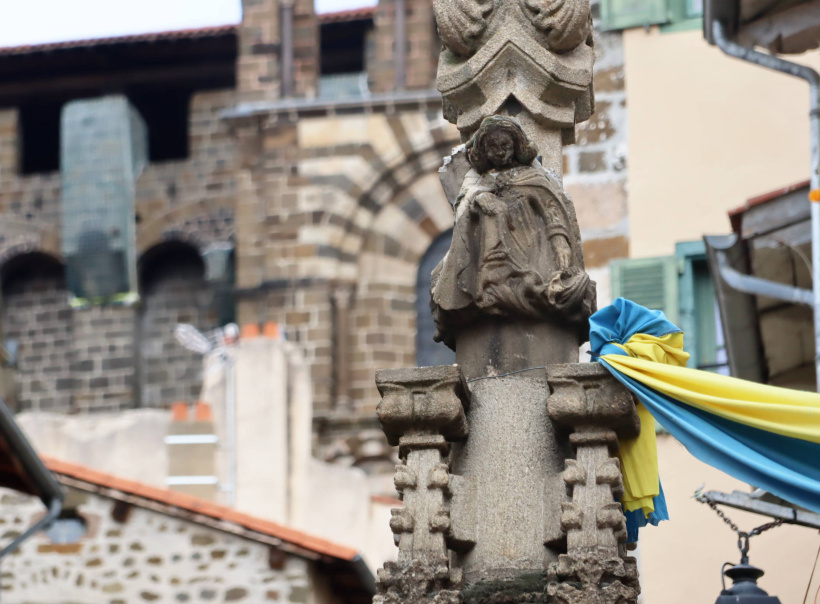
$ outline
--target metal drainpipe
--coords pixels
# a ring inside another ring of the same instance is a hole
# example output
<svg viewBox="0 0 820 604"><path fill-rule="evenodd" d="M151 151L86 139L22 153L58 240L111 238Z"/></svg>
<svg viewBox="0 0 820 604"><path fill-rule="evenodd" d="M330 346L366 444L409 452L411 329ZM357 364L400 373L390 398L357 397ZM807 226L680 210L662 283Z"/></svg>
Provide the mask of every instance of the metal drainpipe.
<svg viewBox="0 0 820 604"><path fill-rule="evenodd" d="M396 90L404 90L406 83L406 48L407 44L406 21L406 7L405 0L395 0L394 11L394 37L395 51L394 58L395 80L394 85Z"/></svg>
<svg viewBox="0 0 820 604"><path fill-rule="evenodd" d="M281 55L282 85L281 96L286 98L294 95L294 59L293 36L293 22L294 8L292 0L281 4L280 14L281 18Z"/></svg>
<svg viewBox="0 0 820 604"><path fill-rule="evenodd" d="M810 84L811 160L810 199L820 194L820 74L810 67L791 62L772 55L744 47L728 39L723 24L718 21L712 21L713 37L719 48L727 55L789 75L803 79ZM811 201L812 257L813 302L815 346L815 362L817 387L820 392L820 201Z"/></svg>

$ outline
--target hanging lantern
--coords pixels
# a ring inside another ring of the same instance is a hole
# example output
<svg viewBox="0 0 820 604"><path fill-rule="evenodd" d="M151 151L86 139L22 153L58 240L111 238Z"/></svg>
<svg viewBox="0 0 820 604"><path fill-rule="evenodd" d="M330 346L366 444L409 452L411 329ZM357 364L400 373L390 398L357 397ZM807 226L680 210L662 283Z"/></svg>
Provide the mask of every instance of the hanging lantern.
<svg viewBox="0 0 820 604"><path fill-rule="evenodd" d="M757 585L757 579L763 576L764 571L749 564L748 556L749 546L749 537L759 533L762 527L764 531L769 526L765 525L751 532L751 535L744 532L739 532L738 546L741 553L741 560L740 564L730 566L723 574L733 580L733 585L727 590L722 576L723 586L721 594L716 600L716 604L782 604L778 597L769 595ZM769 523L776 526L776 523Z"/></svg>
<svg viewBox="0 0 820 604"><path fill-rule="evenodd" d="M733 580L733 585L728 589L724 587L715 604L782 604L778 597L769 595L757 585L756 580L763 576L764 571L741 561L741 564L735 565L725 571L724 575Z"/></svg>

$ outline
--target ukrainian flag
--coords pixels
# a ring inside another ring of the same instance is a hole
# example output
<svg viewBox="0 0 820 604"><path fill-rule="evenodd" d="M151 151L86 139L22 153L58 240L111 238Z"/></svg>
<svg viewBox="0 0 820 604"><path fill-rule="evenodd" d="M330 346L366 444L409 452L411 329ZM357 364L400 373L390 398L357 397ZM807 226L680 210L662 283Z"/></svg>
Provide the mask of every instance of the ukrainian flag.
<svg viewBox="0 0 820 604"><path fill-rule="evenodd" d="M592 355L637 396L641 436L620 442L620 455L625 491L621 501L627 520L628 542L637 542L639 527L669 519L658 473L654 420L658 421L698 459L732 476L812 511L820 513L820 395L754 383L685 367L689 354L683 351L683 333L659 311L653 311L620 297L612 304L590 317L590 340Z"/></svg>

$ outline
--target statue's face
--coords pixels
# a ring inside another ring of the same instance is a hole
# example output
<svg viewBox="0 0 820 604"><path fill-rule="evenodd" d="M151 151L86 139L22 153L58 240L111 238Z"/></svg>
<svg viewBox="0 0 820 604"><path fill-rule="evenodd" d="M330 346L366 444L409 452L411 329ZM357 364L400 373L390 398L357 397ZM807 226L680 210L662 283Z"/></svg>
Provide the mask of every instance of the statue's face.
<svg viewBox="0 0 820 604"><path fill-rule="evenodd" d="M515 153L515 142L512 135L508 132L503 130L497 130L490 133L485 141L485 149L489 160L495 169L502 169L512 165Z"/></svg>

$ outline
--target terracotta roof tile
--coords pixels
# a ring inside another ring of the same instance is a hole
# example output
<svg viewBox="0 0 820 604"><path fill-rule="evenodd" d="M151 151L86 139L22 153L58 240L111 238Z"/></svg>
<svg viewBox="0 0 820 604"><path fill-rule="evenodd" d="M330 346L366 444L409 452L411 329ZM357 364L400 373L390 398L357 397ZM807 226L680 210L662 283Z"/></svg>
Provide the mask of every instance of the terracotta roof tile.
<svg viewBox="0 0 820 604"><path fill-rule="evenodd" d="M80 465L66 462L45 456L40 456L47 467L56 474L147 499L220 520L230 522L251 530L279 539L313 552L352 562L358 555L354 549L266 520L243 513L229 507L220 505L192 496L154 487L138 482L114 476Z"/></svg>
<svg viewBox="0 0 820 604"><path fill-rule="evenodd" d="M149 33L143 34L49 43L32 45L25 45L0 48L0 55L23 55L67 49L80 48L119 44L202 38L232 34L238 31L238 25L224 25L220 26L202 28Z"/></svg>
<svg viewBox="0 0 820 604"><path fill-rule="evenodd" d="M362 8L322 14L318 15L319 22L323 24L330 23L337 23L369 19L373 19L375 14L375 7L366 7Z"/></svg>

